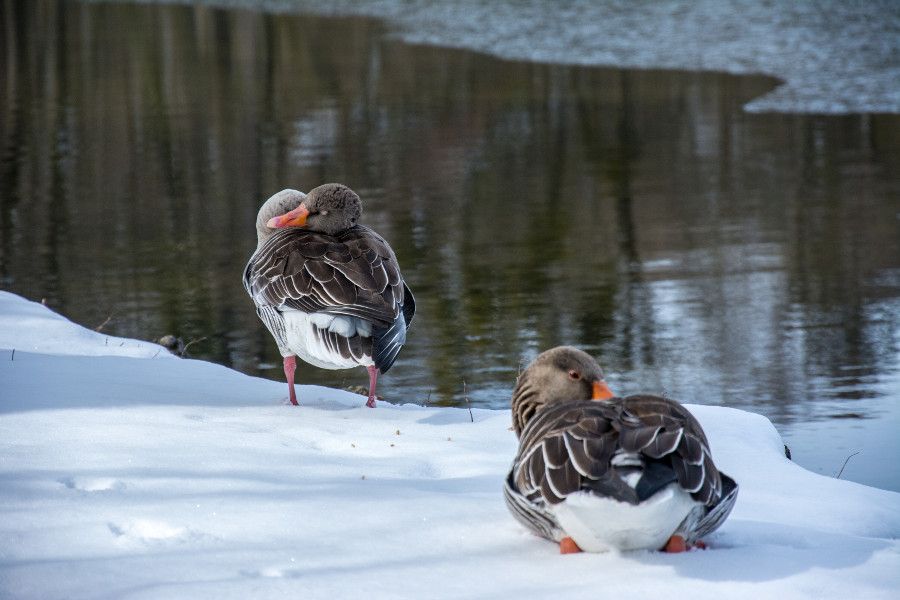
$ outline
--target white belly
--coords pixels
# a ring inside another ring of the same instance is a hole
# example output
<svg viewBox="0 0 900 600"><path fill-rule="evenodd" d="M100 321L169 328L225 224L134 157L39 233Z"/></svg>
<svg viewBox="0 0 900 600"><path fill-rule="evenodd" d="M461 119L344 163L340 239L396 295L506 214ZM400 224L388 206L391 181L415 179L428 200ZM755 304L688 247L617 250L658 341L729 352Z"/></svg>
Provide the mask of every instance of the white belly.
<svg viewBox="0 0 900 600"><path fill-rule="evenodd" d="M368 355L357 358L347 358L330 348L323 341L317 330L330 332L330 334L350 337L357 335L364 337L371 337L371 323L355 317L339 316L316 313L309 314L301 311L288 310L282 312L285 323L285 332L288 344L288 349L281 349L283 355L287 352L314 366L327 369L341 369L373 365L372 357Z"/></svg>
<svg viewBox="0 0 900 600"><path fill-rule="evenodd" d="M597 496L584 491L570 495L562 502L551 507L562 530L575 541L582 550L592 552L603 552L611 550L635 550L642 549L657 550L663 547L691 510L700 505L689 494L673 483L638 505L631 504Z"/></svg>

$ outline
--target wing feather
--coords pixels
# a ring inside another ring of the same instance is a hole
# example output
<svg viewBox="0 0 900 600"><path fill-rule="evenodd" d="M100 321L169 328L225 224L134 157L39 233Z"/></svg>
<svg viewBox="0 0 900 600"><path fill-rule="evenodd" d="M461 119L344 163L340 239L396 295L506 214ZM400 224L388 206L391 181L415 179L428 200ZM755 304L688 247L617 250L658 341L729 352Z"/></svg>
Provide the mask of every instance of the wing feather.
<svg viewBox="0 0 900 600"><path fill-rule="evenodd" d="M258 305L360 317L389 328L403 310L405 286L394 254L384 239L367 227L357 226L335 236L299 229L279 231L268 239L254 254L245 270L244 285Z"/></svg>
<svg viewBox="0 0 900 600"><path fill-rule="evenodd" d="M352 356L360 359L370 352L376 367L385 372L390 368L406 340L406 332L415 311L415 301L403 279L394 253L385 240L374 231L364 226L356 226L334 236L296 228L279 231L263 243L252 256L244 272L244 286L256 304L261 318L283 351L288 351L281 311L297 310L309 313L323 313L361 318L372 324L371 344L367 344L364 352L362 342L341 340L339 335L333 333L319 341L331 350L346 357Z"/></svg>
<svg viewBox="0 0 900 600"><path fill-rule="evenodd" d="M669 482L675 481L705 507L694 532L686 532L696 538L717 528L733 507L738 485L718 471L713 463L705 435L694 417L680 404L662 397L642 395L601 401L574 401L545 406L532 417L521 432L519 449L507 479L505 494L514 516L536 533L556 539L561 531L548 507L561 502L572 493L585 491L629 503L638 503ZM648 474L643 483L629 484L624 476L635 472ZM730 487L722 485L726 479Z"/></svg>

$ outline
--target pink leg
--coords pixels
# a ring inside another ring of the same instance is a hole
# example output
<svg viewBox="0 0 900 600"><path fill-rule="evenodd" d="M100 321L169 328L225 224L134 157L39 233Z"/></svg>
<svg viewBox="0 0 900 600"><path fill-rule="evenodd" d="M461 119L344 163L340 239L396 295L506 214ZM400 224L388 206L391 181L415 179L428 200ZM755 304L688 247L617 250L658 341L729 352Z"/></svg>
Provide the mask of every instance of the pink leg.
<svg viewBox="0 0 900 600"><path fill-rule="evenodd" d="M368 399L366 405L371 408L375 408L376 404L376 386L378 373L378 369L374 366L368 366L367 368L369 375L369 390Z"/></svg>
<svg viewBox="0 0 900 600"><path fill-rule="evenodd" d="M284 357L283 362L284 372L286 376L289 387L289 394L290 400L293 405L299 405L295 393L294 378L294 374L296 366L296 356Z"/></svg>

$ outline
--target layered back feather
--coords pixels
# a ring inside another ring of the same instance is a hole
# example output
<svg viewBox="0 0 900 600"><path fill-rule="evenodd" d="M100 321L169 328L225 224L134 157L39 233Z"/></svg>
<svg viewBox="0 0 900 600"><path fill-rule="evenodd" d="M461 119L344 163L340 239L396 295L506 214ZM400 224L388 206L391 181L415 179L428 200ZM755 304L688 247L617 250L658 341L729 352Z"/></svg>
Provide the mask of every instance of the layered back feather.
<svg viewBox="0 0 900 600"><path fill-rule="evenodd" d="M307 196L294 190L283 190L268 200L260 210L257 222L259 244L244 271L243 280L245 288L256 304L259 316L272 334L284 355L290 354L283 315L287 310L357 318L371 324L371 336L354 335L347 337L323 329L317 331L322 337L321 343L346 358L360 359L370 355L376 367L383 373L389 370L406 340L406 333L415 312L415 299L403 279L394 252L380 235L368 227L355 225L333 234L297 227L275 230L264 226L268 219L297 207Z"/></svg>
<svg viewBox="0 0 900 600"><path fill-rule="evenodd" d="M660 397L643 395L602 401L578 401L550 406L541 411L526 427L521 438L519 451L513 472L516 485L529 498L550 504L559 503L572 493L588 490L625 502L636 504L662 487L638 489L627 482L628 476L653 464L669 467L674 474L674 480L697 501L707 505L715 504L722 496L722 479L712 460L705 436L694 418L681 405Z"/></svg>
<svg viewBox="0 0 900 600"><path fill-rule="evenodd" d="M602 375L599 366L592 370L585 367L583 352L558 347L538 357L520 377L513 395L513 423L519 436L519 449L505 482L504 494L509 509L520 522L537 534L558 541L563 534L552 509L572 494L584 492L634 505L641 503L672 484L676 484L701 507L693 512L683 534L690 543L716 529L725 520L735 503L738 487L730 477L721 473L713 462L707 438L698 421L679 403L659 396L637 395L590 401L590 393L580 391L565 373L571 368Z"/></svg>

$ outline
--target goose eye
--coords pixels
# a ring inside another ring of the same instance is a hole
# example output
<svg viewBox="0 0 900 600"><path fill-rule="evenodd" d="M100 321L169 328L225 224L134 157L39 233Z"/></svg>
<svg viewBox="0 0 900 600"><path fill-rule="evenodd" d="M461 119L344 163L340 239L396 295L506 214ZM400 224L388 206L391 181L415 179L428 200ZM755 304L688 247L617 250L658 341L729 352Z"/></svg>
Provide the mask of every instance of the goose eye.
<svg viewBox="0 0 900 600"><path fill-rule="evenodd" d="M568 375L571 379L576 380L580 379L581 377L580 373L573 369L568 371Z"/></svg>
<svg viewBox="0 0 900 600"><path fill-rule="evenodd" d="M318 214L322 214L320 215L324 216L328 215L329 210L323 210Z"/></svg>

